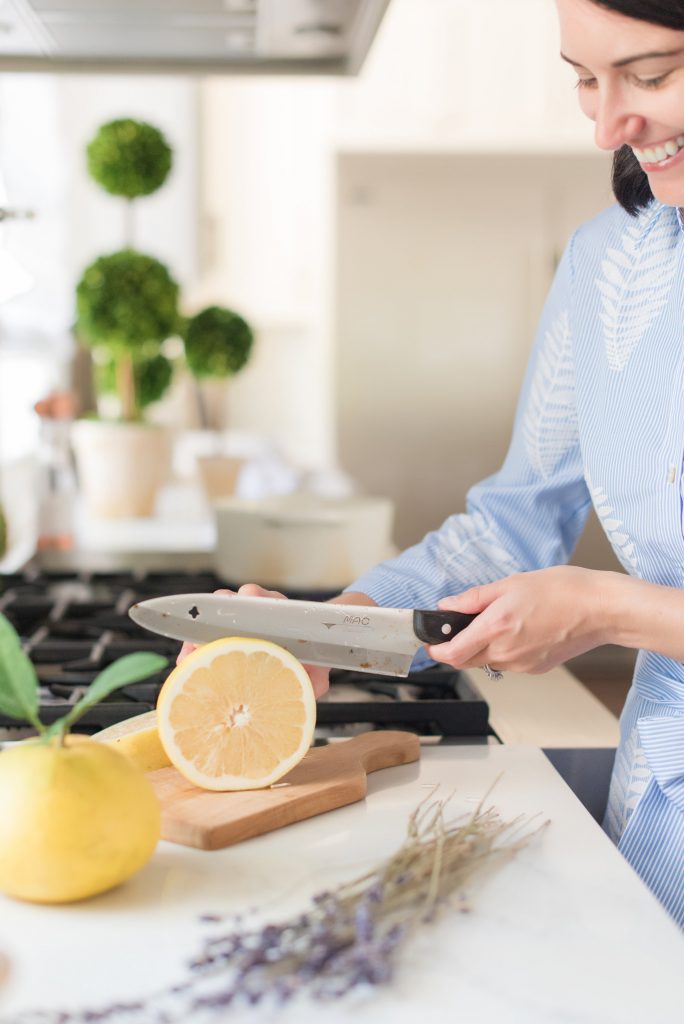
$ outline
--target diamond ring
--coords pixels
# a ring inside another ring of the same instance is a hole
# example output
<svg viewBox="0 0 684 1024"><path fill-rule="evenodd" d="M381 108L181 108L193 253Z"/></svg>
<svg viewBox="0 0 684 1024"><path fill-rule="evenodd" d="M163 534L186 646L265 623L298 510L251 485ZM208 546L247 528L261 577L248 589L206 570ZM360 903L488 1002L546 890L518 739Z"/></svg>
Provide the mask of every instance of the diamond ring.
<svg viewBox="0 0 684 1024"><path fill-rule="evenodd" d="M501 680L503 677L503 673L500 671L493 668L487 664L483 664L482 668L490 679L497 680Z"/></svg>

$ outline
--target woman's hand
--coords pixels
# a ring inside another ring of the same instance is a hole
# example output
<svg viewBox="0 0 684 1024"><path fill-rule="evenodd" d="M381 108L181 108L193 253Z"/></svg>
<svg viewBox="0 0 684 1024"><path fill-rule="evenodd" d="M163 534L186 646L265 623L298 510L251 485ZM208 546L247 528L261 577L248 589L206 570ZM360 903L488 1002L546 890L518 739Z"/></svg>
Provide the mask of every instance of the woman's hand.
<svg viewBox="0 0 684 1024"><path fill-rule="evenodd" d="M474 588L439 602L440 609L478 614L478 618L448 643L426 646L430 658L459 668L480 667L486 664L493 669L532 673L543 673L569 659L610 640L607 634L609 596L613 585L609 578L618 575L571 566L561 566L509 576L494 583Z"/></svg>
<svg viewBox="0 0 684 1024"><path fill-rule="evenodd" d="M315 695L317 699L325 693L329 686L329 669L318 666L304 665L311 680ZM245 584L238 589L237 594L244 597L257 597L276 598L288 600L281 592L267 590L255 584ZM183 643L175 663L179 665L187 655L197 647L188 641ZM220 589L215 593L224 594L235 594L235 592L228 589Z"/></svg>

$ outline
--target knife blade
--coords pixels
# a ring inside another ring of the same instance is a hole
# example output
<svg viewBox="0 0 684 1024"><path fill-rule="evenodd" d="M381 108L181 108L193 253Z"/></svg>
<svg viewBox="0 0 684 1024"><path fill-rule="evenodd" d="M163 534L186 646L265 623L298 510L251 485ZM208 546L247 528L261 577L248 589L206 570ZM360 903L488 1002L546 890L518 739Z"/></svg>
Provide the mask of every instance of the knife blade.
<svg viewBox="0 0 684 1024"><path fill-rule="evenodd" d="M390 675L407 676L414 656L424 643L437 644L448 640L472 622L475 616L451 611L383 608L310 601L200 593L192 593L153 598L135 604L129 610L130 617L143 628L168 637L200 644L230 636L268 639L287 649L303 662L335 668L353 668L362 672L379 672Z"/></svg>

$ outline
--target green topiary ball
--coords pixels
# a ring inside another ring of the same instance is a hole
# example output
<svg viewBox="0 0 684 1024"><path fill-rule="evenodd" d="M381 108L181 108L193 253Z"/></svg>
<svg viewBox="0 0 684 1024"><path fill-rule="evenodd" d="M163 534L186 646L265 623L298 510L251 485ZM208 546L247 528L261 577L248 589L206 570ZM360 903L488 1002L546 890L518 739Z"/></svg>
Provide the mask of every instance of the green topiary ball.
<svg viewBox="0 0 684 1024"><path fill-rule="evenodd" d="M162 398L171 384L174 370L173 363L159 351L152 355L144 355L133 362L133 372L136 396L140 410ZM116 394L116 363L112 358L102 363L95 364L96 387L99 394Z"/></svg>
<svg viewBox="0 0 684 1024"><path fill-rule="evenodd" d="M245 320L233 311L217 306L207 308L185 322L182 331L188 368L193 375L198 378L229 376L239 371L247 362L253 345L253 332Z"/></svg>
<svg viewBox="0 0 684 1024"><path fill-rule="evenodd" d="M134 376L140 407L144 408L150 404L161 399L171 384L173 375L173 365L167 357L160 353L150 359L146 359L134 366Z"/></svg>
<svg viewBox="0 0 684 1024"><path fill-rule="evenodd" d="M161 132L156 128L146 123L130 119L119 119L102 126L87 147L88 170L92 177L109 193L131 199L153 193L165 182L172 164L172 150Z"/></svg>
<svg viewBox="0 0 684 1024"><path fill-rule="evenodd" d="M101 345L133 351L147 342L160 342L177 332L179 321L177 309L178 297L178 286L162 263L147 255L128 249L96 259L84 272L76 288L76 304L77 312L76 333L84 343L91 346Z"/></svg>

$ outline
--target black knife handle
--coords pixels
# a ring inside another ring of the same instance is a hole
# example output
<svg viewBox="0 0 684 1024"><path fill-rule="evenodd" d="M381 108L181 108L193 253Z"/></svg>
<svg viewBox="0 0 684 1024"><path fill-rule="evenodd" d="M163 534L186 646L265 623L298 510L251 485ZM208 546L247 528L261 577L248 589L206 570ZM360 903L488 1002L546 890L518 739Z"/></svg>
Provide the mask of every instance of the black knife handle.
<svg viewBox="0 0 684 1024"><path fill-rule="evenodd" d="M413 628L417 637L425 643L436 644L446 642L459 632L466 628L477 616L473 614L460 613L455 611L421 610L415 609L413 613Z"/></svg>

